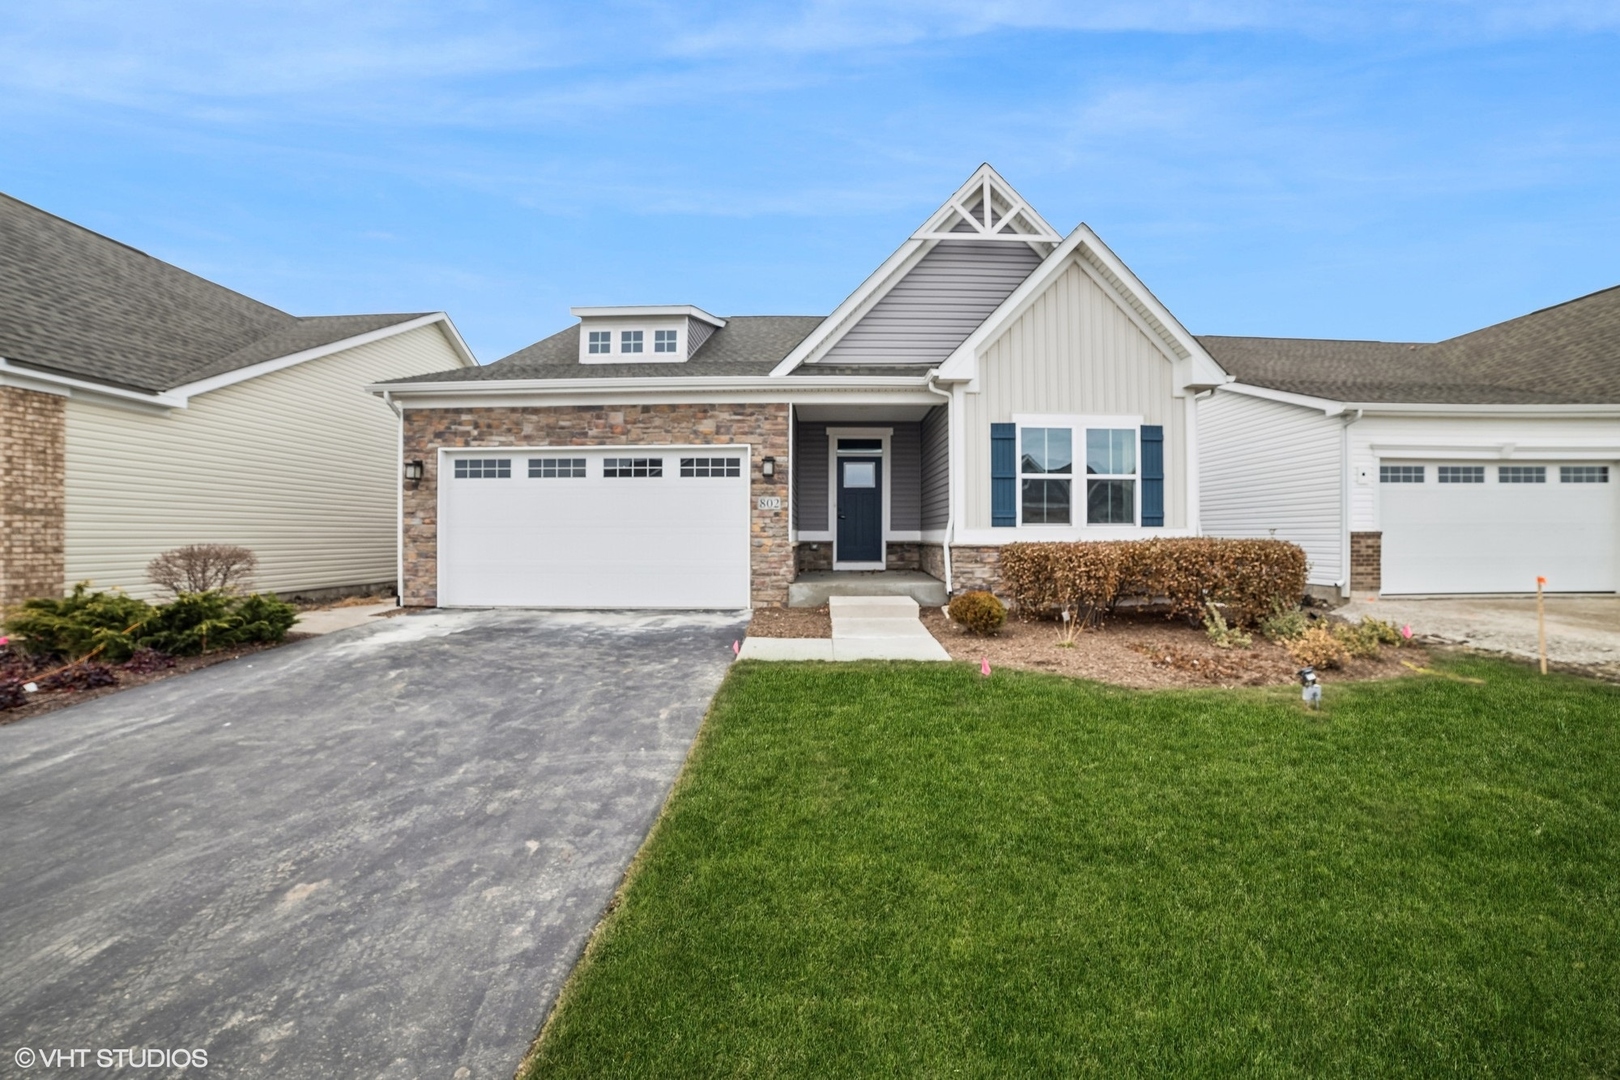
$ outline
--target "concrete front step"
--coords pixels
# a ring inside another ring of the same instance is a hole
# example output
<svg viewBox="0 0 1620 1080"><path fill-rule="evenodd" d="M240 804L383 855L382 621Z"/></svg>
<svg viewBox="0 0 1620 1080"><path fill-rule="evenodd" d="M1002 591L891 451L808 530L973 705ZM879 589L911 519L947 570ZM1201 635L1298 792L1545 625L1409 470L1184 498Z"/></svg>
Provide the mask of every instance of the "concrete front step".
<svg viewBox="0 0 1620 1080"><path fill-rule="evenodd" d="M870 659L945 661L950 659L949 654L919 621L919 603L909 595L873 596L835 596L828 599L832 627L830 639L787 639L747 638L743 644L738 658L764 660L823 660L842 661Z"/></svg>
<svg viewBox="0 0 1620 1080"><path fill-rule="evenodd" d="M944 583L927 574L915 571L858 572L852 571L815 571L801 574L789 587L788 607L820 607L834 597L909 597L921 606L940 607L947 601Z"/></svg>

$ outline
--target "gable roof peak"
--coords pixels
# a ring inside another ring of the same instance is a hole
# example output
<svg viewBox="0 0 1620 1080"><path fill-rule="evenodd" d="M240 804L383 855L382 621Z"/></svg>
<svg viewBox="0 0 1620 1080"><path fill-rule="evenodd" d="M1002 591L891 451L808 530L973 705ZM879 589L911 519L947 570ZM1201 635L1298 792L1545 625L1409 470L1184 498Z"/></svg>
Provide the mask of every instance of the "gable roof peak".
<svg viewBox="0 0 1620 1080"><path fill-rule="evenodd" d="M912 236L912 240L984 240L1058 244L1063 238L988 162L980 165L962 186L934 212Z"/></svg>

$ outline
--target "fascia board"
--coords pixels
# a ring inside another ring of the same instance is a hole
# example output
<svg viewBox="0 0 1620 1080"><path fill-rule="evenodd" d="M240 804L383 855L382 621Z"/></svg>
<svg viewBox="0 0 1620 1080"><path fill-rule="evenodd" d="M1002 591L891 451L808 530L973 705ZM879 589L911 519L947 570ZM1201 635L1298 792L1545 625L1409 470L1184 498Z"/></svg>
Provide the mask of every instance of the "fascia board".
<svg viewBox="0 0 1620 1080"><path fill-rule="evenodd" d="M1321 410L1327 417L1341 414L1351 407L1339 401L1267 388L1234 381L1225 383L1216 389L1221 392L1230 392L1271 401L1295 405L1314 410Z"/></svg>
<svg viewBox="0 0 1620 1080"><path fill-rule="evenodd" d="M151 394L109 386L78 378L14 366L0 357L0 384L55 395L137 408L147 411L165 412L173 408L186 408L186 398L176 396L171 392Z"/></svg>
<svg viewBox="0 0 1620 1080"><path fill-rule="evenodd" d="M770 373L772 377L786 376L822 348L836 331L882 289L908 261L930 246L930 242L908 239L829 315L810 332Z"/></svg>
<svg viewBox="0 0 1620 1080"><path fill-rule="evenodd" d="M727 321L692 305L642 305L637 306L576 306L569 309L573 316L581 318L633 318L671 316L691 317L706 322L718 328L723 328Z"/></svg>
<svg viewBox="0 0 1620 1080"><path fill-rule="evenodd" d="M171 388L167 393L185 399L273 373L296 365L378 341L436 323L449 323L448 316L441 311L376 330L248 366L205 379ZM452 325L446 339L464 360L463 366L477 366L471 354Z"/></svg>
<svg viewBox="0 0 1620 1080"><path fill-rule="evenodd" d="M370 384L365 388L374 394L389 393L397 400L429 393L438 394L455 393L473 397L499 396L516 392L537 392L580 394L600 397L603 391L676 391L712 394L740 390L765 391L775 394L792 393L795 388L848 390L919 389L926 387L926 378L921 376L802 376L788 381L776 376L720 376L697 379L656 377L638 378L588 378L491 380L480 382L427 382Z"/></svg>
<svg viewBox="0 0 1620 1080"><path fill-rule="evenodd" d="M1460 417L1471 416L1535 417L1573 419L1620 419L1620 404L1464 404L1361 402L1352 402L1345 405L1345 409L1359 411L1368 416Z"/></svg>

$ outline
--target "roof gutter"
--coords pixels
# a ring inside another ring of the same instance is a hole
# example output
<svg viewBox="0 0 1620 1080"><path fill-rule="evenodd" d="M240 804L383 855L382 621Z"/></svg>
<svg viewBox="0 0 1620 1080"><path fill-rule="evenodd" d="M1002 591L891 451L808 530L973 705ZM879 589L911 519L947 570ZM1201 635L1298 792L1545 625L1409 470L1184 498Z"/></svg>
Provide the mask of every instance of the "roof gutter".
<svg viewBox="0 0 1620 1080"><path fill-rule="evenodd" d="M0 385L12 386L65 397L99 398L121 404L136 405L159 410L187 407L186 398L169 392L148 393L116 387L88 380L20 366L0 356Z"/></svg>
<svg viewBox="0 0 1620 1080"><path fill-rule="evenodd" d="M951 547L954 537L955 501L953 497L954 485L947 483L947 519L942 549L947 601L951 597L953 583ZM927 390L944 397L947 410L947 455L949 468L955 468L955 463L950 461L950 432L955 430L957 418L951 415L955 399L954 393L940 388L936 383L938 368L929 370L927 377Z"/></svg>
<svg viewBox="0 0 1620 1080"><path fill-rule="evenodd" d="M1314 396L1235 381L1219 388L1231 392L1321 410L1326 416L1338 416L1353 412L1358 415L1390 415L1447 417L1452 416L1518 416L1564 418L1620 418L1620 404L1594 403L1559 404L1378 402L1374 401L1350 401Z"/></svg>

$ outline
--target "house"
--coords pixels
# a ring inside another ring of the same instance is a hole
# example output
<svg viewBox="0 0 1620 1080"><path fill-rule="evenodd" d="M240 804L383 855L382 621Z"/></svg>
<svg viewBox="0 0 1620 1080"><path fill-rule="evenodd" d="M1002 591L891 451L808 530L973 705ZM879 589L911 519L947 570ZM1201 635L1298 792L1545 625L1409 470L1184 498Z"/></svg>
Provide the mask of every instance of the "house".
<svg viewBox="0 0 1620 1080"><path fill-rule="evenodd" d="M149 596L145 565L164 550L197 542L245 545L259 556L256 587L286 594L394 583L397 577L397 469L400 424L388 404L363 389L378 381L476 363L444 313L295 317L12 198L0 195L0 606L60 592L79 580Z"/></svg>
<svg viewBox="0 0 1620 1080"><path fill-rule="evenodd" d="M978 170L828 316L717 316L691 305L573 308L577 323L491 365L381 382L372 388L404 411L403 597L409 605L671 608L734 608L783 605L800 575L922 570L955 591L994 584L1000 546L1013 541L1189 536L1200 533L1195 395L1227 381L1226 373L1090 228L1059 234L988 164Z"/></svg>
<svg viewBox="0 0 1620 1080"><path fill-rule="evenodd" d="M1202 520L1207 533L1234 536L1274 536L1299 543L1310 556L1312 586L1336 594L1532 593L1540 576L1551 591L1615 592L1620 585L1620 341L1620 290L1618 286L1435 344L1202 336L1201 345L1236 378L1199 401Z"/></svg>

